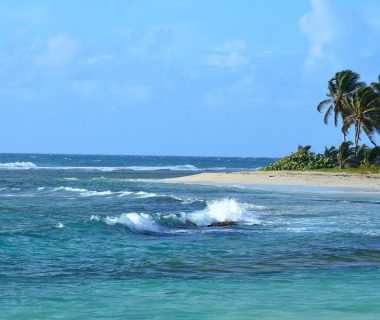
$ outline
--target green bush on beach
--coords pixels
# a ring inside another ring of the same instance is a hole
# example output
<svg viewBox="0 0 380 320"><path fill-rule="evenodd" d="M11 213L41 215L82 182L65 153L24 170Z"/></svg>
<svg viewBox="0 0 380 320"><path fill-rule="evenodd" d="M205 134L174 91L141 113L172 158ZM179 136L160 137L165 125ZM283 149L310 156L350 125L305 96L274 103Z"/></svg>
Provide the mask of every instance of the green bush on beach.
<svg viewBox="0 0 380 320"><path fill-rule="evenodd" d="M336 168L343 169L352 168L350 169L362 168L368 170L357 170L358 173L364 173L370 171L378 172L373 168L380 168L380 147L369 148L368 146L362 145L356 152L352 142L348 141L343 143L337 148L333 147L327 148L326 146L324 154L317 154L310 151L312 147L308 146L305 147L299 146L297 151L286 157L263 168L264 171L281 170L311 170Z"/></svg>
<svg viewBox="0 0 380 320"><path fill-rule="evenodd" d="M264 170L309 170L325 168L330 168L334 167L335 163L329 158L321 154L316 154L310 151L310 146L303 147L299 146L297 151L288 156L287 156L280 160L265 167Z"/></svg>

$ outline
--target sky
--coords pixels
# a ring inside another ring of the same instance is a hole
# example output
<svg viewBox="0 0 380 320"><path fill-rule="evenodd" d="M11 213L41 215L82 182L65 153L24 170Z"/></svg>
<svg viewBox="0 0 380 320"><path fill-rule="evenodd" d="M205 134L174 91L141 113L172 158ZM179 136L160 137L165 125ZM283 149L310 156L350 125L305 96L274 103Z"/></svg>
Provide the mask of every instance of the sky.
<svg viewBox="0 0 380 320"><path fill-rule="evenodd" d="M338 70L351 69L359 73L365 82L375 81L380 73L380 2L376 0L261 0L81 0L16 0L0 2L0 104L2 119L0 129L0 152L107 154L223 156L282 156L296 149L298 144L311 145L315 151L323 151L325 145L339 144L342 139L339 128L323 124L323 115L316 111L316 105L326 97L327 82Z"/></svg>

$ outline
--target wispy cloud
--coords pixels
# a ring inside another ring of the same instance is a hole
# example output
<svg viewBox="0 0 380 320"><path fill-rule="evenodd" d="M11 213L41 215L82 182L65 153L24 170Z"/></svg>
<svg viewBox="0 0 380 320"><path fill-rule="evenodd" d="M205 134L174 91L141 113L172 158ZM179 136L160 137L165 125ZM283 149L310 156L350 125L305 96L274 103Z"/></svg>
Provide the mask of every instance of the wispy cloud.
<svg viewBox="0 0 380 320"><path fill-rule="evenodd" d="M79 41L66 34L59 34L47 39L45 46L45 51L40 55L36 59L36 64L39 66L51 68L58 68L66 66L69 64L79 51Z"/></svg>
<svg viewBox="0 0 380 320"><path fill-rule="evenodd" d="M376 5L369 5L357 8L342 4L340 6L336 1L318 0L310 0L311 11L305 14L299 19L298 23L300 30L307 38L309 42L308 54L306 60L306 67L313 70L322 66L329 67L340 68L355 64L358 59L377 59L380 46L379 39L380 21L379 23L380 6Z"/></svg>
<svg viewBox="0 0 380 320"><path fill-rule="evenodd" d="M318 60L325 59L328 54L326 48L336 40L337 32L337 21L334 21L332 14L333 9L331 7L329 2L325 0L311 0L312 10L301 17L299 21L299 26L302 33L305 34L309 41L310 45L309 44L308 64L310 65L314 64Z"/></svg>
<svg viewBox="0 0 380 320"><path fill-rule="evenodd" d="M227 42L219 45L215 47L213 51L210 55L206 57L205 64L209 66L219 67L224 68L237 68L248 64L250 60L249 59L246 53L247 45L245 41L241 40L235 40L237 41Z"/></svg>

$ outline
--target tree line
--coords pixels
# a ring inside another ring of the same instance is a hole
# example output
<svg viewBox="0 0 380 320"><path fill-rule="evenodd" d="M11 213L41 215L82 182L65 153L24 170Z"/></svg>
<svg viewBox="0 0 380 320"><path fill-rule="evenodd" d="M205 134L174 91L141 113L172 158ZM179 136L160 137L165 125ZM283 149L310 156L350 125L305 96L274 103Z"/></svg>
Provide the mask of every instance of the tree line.
<svg viewBox="0 0 380 320"><path fill-rule="evenodd" d="M380 133L380 74L377 82L373 82L369 85L360 80L360 75L352 70L343 70L335 74L328 82L328 87L327 98L321 101L317 106L317 110L321 112L325 110L324 119L325 124L328 124L330 118L333 117L335 127L341 122L341 130L343 137L343 141L340 146L326 147L323 154L318 154L311 152L311 146L299 146L297 151L274 163L268 165L262 170L307 170L322 169L338 167L342 169L348 167L355 167L374 168L376 172L380 171L376 165L380 164L380 147L376 145L375 135ZM374 146L373 149L364 144L359 147L359 142L363 133L367 136L369 140ZM354 127L354 142L347 141L349 130Z"/></svg>
<svg viewBox="0 0 380 320"><path fill-rule="evenodd" d="M344 142L346 142L347 135L350 128L353 127L355 131L354 140L355 153L359 152L359 142L363 131L373 145L376 146L375 137L375 133L380 134L380 74L378 77L378 82L372 82L370 86L360 80L360 75L352 70L343 70L335 74L328 82L328 86L327 99L325 99L318 104L317 109L320 112L327 107L324 117L325 124L327 124L331 116L333 116L335 126L338 126L338 119L341 119L341 128Z"/></svg>

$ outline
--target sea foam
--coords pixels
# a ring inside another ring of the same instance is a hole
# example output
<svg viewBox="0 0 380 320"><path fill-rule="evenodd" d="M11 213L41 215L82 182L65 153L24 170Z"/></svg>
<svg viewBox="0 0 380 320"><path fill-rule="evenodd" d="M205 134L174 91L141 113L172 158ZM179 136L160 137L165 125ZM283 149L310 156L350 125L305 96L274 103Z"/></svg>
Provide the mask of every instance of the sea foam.
<svg viewBox="0 0 380 320"><path fill-rule="evenodd" d="M80 193L80 195L85 197L88 196L101 196L110 195L114 194L109 190L105 191L93 191L82 188L78 188L66 187L61 186L61 187L54 188L53 191L61 191L72 192L76 192Z"/></svg>
<svg viewBox="0 0 380 320"><path fill-rule="evenodd" d="M140 198L150 198L157 197L158 195L154 193L144 192L145 191L141 191L137 192L134 194Z"/></svg>
<svg viewBox="0 0 380 320"><path fill-rule="evenodd" d="M224 222L234 222L246 224L258 224L259 222L250 209L262 209L262 207L257 206L245 203L240 203L235 199L226 198L224 199L207 202L207 205L205 209L196 211L191 213L186 216L187 220L193 223L198 226L205 226L209 225L213 223Z"/></svg>
<svg viewBox="0 0 380 320"><path fill-rule="evenodd" d="M207 203L206 208L202 210L195 211L191 213L164 214L156 213L152 215L145 213L124 213L118 216L108 216L104 218L92 214L90 221L102 221L109 225L124 225L133 231L140 232L156 232L165 233L173 231L173 228L181 228L193 226L203 227L208 226L213 223L222 222L236 222L240 224L250 225L255 224L260 224L260 221L257 217L257 210L261 210L263 207L245 203L240 203L236 200L227 198L225 199L212 201Z"/></svg>
<svg viewBox="0 0 380 320"><path fill-rule="evenodd" d="M134 231L143 232L160 232L160 228L149 214L139 213L125 213L117 217L106 217L105 222L109 225L121 224L128 226L128 228Z"/></svg>
<svg viewBox="0 0 380 320"><path fill-rule="evenodd" d="M13 162L11 163L0 163L0 169L13 170L23 170L34 169L38 168L34 163L30 162Z"/></svg>

